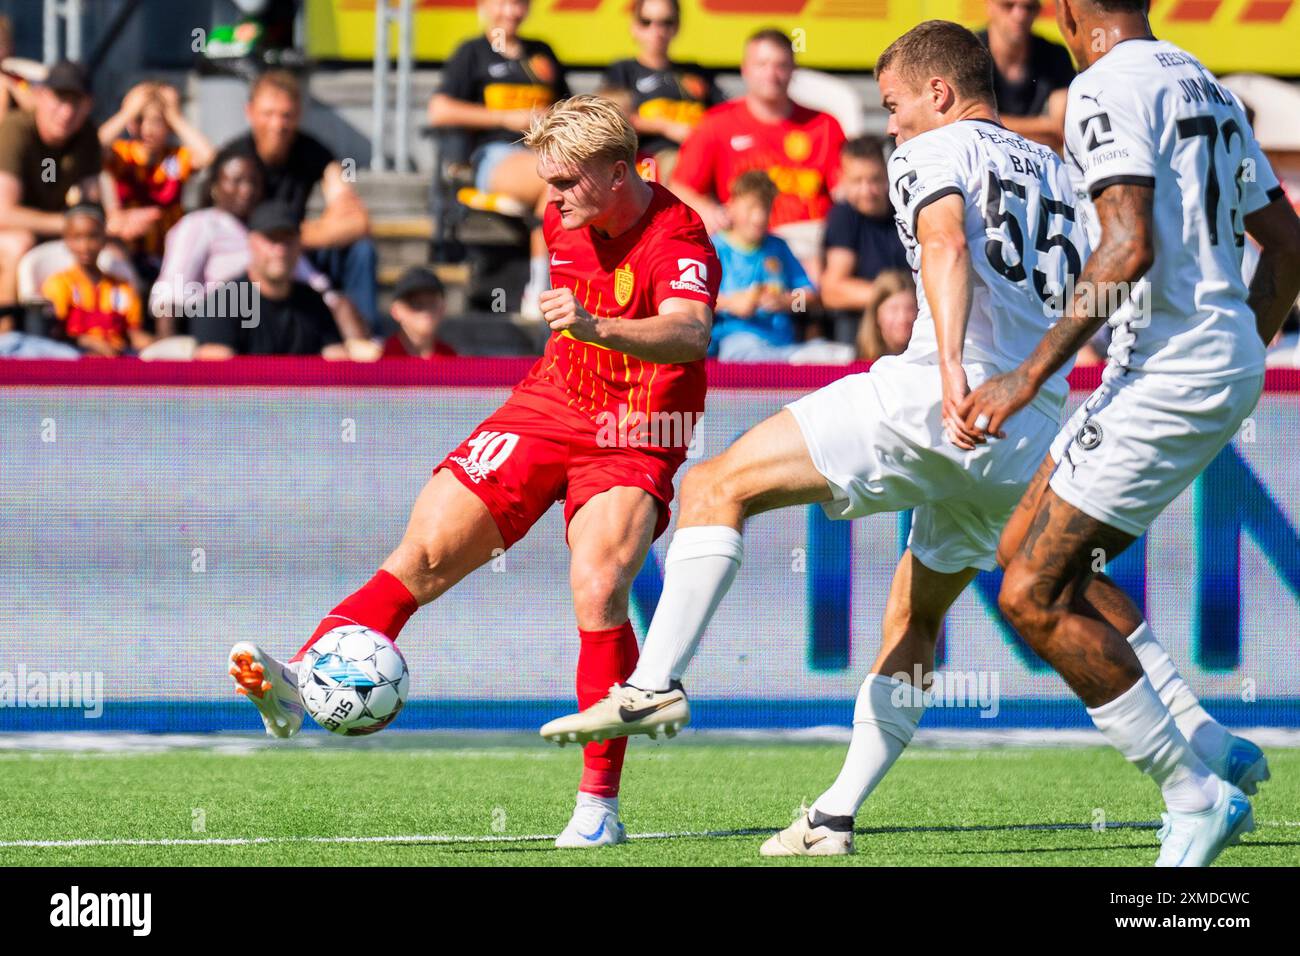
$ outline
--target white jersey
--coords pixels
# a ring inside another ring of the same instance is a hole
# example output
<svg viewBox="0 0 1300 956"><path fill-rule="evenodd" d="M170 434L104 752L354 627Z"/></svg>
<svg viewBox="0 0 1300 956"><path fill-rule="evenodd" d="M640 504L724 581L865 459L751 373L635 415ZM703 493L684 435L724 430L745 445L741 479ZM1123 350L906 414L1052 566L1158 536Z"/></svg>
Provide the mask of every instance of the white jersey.
<svg viewBox="0 0 1300 956"><path fill-rule="evenodd" d="M1110 316L1113 333L1106 379L1132 372L1171 374L1204 381L1225 381L1256 374L1264 367L1264 353L1241 273L1244 242L1243 218L1281 194L1278 182L1258 145L1239 100L1190 55L1164 40L1124 40L1071 82L1066 119L1066 153L1078 192L1092 199L1111 184L1142 184L1154 187L1153 222L1154 263L1133 298ZM1095 209L1086 214L1096 230Z"/></svg>
<svg viewBox="0 0 1300 956"><path fill-rule="evenodd" d="M1069 174L1055 153L991 121L965 119L921 134L897 147L889 161L889 176L898 229L917 279L918 315L904 361L929 362L938 354L934 320L920 277L924 265L916 234L918 214L930 203L948 195L962 195L965 206L965 230L974 276L963 361L987 364L1000 372L1012 371L1032 352L1061 312L1068 277L1076 278L1090 250L1086 233L1076 213ZM1047 414L1057 415L1068 392L1066 379L1072 360L1046 383L1035 400Z"/></svg>

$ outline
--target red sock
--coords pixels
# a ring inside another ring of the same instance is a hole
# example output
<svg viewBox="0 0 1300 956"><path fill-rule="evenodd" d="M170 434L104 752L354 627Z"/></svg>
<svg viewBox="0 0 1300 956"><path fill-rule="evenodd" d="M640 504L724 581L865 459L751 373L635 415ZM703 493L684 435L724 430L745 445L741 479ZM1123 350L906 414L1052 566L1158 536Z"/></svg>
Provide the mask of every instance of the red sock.
<svg viewBox="0 0 1300 956"><path fill-rule="evenodd" d="M291 663L299 661L318 638L334 628L354 624L365 626L377 631L396 641L399 633L419 605L414 597L403 583L389 572L380 569L368 582L342 602L323 619L310 638L291 659Z"/></svg>
<svg viewBox="0 0 1300 956"><path fill-rule="evenodd" d="M635 668L640 653L631 622L627 621L619 627L606 630L590 631L579 629L581 644L577 670L577 695L579 707L586 708L604 697L612 685L625 680ZM604 797L617 797L627 743L626 738L619 738L601 743L588 743L584 749L584 770L578 791Z"/></svg>

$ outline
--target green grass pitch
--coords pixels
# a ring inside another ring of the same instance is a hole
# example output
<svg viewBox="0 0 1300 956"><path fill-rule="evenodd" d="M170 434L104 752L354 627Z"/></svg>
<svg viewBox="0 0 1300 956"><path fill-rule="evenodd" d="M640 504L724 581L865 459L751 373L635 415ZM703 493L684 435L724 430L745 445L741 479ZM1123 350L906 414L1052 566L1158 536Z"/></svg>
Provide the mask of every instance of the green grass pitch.
<svg viewBox="0 0 1300 956"><path fill-rule="evenodd" d="M0 756L5 791L0 819L0 864L7 865L815 865L1090 865L1149 866L1155 858L1159 798L1152 784L1105 748L910 749L858 815L857 856L848 859L773 861L760 859L757 846L835 778L844 745L688 737L665 743L634 739L625 771L621 809L630 834L645 835L613 849L556 851L541 835L557 833L568 819L580 765L577 748L554 748L534 738L389 733L363 742L315 738L265 746L243 738L214 738L208 746L147 752L5 751ZM1254 800L1257 830L1220 859L1219 866L1300 865L1300 749L1270 749L1273 778ZM410 837L382 842L342 838ZM22 841L51 841L59 845L15 845Z"/></svg>

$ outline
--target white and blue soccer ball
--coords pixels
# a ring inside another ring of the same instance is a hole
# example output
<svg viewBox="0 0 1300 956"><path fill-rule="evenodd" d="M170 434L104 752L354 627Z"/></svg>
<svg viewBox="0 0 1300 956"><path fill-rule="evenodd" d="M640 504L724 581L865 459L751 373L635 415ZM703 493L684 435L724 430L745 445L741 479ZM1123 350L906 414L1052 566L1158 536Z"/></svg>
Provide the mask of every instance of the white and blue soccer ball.
<svg viewBox="0 0 1300 956"><path fill-rule="evenodd" d="M355 736L375 733L390 724L400 711L405 701L409 684L408 668L403 655L388 637L364 626L350 625L333 629L320 637L305 654L298 667L298 686L305 710L324 728L340 735Z"/></svg>

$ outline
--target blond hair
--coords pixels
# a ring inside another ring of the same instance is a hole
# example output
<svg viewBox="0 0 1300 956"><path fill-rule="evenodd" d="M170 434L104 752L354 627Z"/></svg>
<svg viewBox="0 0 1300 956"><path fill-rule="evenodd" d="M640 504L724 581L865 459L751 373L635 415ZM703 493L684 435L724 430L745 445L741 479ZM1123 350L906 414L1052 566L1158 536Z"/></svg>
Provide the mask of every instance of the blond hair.
<svg viewBox="0 0 1300 956"><path fill-rule="evenodd" d="M248 96L249 102L255 100L261 91L268 88L277 90L286 94L292 98L294 102L300 105L302 101L302 94L300 81L292 72L285 70L271 70L257 76L252 82Z"/></svg>
<svg viewBox="0 0 1300 956"><path fill-rule="evenodd" d="M577 95L555 103L544 113L537 117L523 139L523 143L543 158L569 165L579 165L597 158L608 159L611 163L623 160L631 169L636 167L637 136L620 105L608 98L592 95Z"/></svg>

